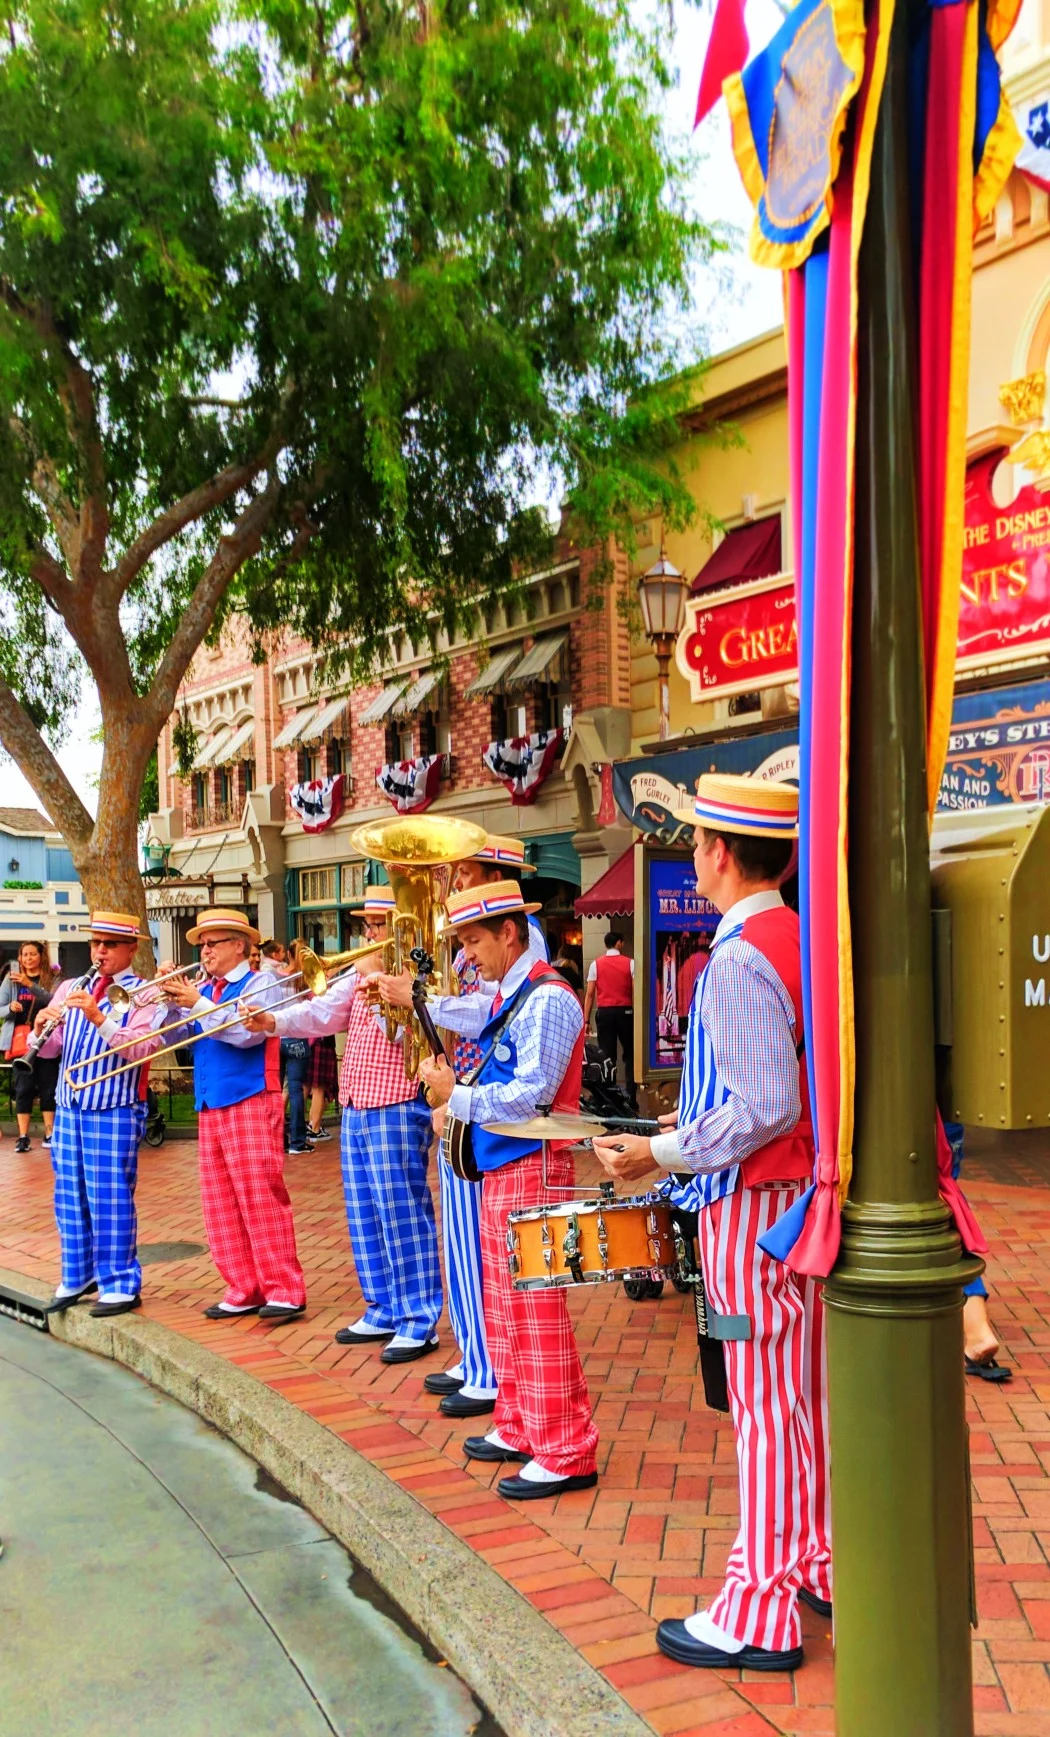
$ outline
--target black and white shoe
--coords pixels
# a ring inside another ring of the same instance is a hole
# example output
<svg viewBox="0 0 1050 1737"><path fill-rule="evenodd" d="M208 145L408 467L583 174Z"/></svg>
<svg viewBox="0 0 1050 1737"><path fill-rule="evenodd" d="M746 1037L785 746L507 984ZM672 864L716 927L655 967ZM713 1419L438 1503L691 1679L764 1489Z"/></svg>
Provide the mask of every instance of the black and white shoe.
<svg viewBox="0 0 1050 1737"><path fill-rule="evenodd" d="M724 1669L736 1668L764 1672L792 1672L803 1665L803 1648L772 1650L749 1644L736 1651L724 1650L694 1638L687 1629L683 1619L666 1619L659 1624L656 1634L657 1645L664 1654L678 1662L695 1668Z"/></svg>
<svg viewBox="0 0 1050 1737"><path fill-rule="evenodd" d="M267 1303L258 1310L258 1320L273 1323L292 1321L304 1315L307 1304L293 1305L281 1303Z"/></svg>
<svg viewBox="0 0 1050 1737"><path fill-rule="evenodd" d="M262 1305L255 1305L240 1307L232 1307L220 1302L202 1310L204 1317L210 1320L236 1319L238 1317L260 1313Z"/></svg>
<svg viewBox="0 0 1050 1737"><path fill-rule="evenodd" d="M28 1136L19 1136L15 1143L14 1150L15 1154L22 1154L27 1153L30 1149L30 1141Z"/></svg>
<svg viewBox="0 0 1050 1737"><path fill-rule="evenodd" d="M71 1293L61 1293L57 1291L44 1307L45 1314L61 1313L98 1291L98 1286L96 1280L91 1280L80 1289Z"/></svg>
<svg viewBox="0 0 1050 1737"><path fill-rule="evenodd" d="M362 1321L358 1321L338 1330L334 1335L335 1342L341 1345L373 1345L384 1344L395 1338L395 1329L379 1329L370 1326Z"/></svg>
<svg viewBox="0 0 1050 1737"><path fill-rule="evenodd" d="M503 1478L496 1484L497 1492L506 1499L519 1500L550 1499L566 1493L593 1488L597 1483L597 1471L588 1474L572 1475L552 1480L537 1480L518 1475Z"/></svg>
<svg viewBox="0 0 1050 1737"><path fill-rule="evenodd" d="M141 1305L141 1298L138 1294L132 1297L119 1297L99 1302L88 1311L93 1318L105 1318L118 1316L138 1309Z"/></svg>

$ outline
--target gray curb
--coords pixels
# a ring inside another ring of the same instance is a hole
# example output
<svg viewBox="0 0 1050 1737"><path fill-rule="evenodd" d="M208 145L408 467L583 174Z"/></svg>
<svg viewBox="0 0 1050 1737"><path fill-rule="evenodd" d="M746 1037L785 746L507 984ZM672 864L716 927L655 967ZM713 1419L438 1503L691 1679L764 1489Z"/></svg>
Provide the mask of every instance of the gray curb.
<svg viewBox="0 0 1050 1737"><path fill-rule="evenodd" d="M594 1668L520 1594L411 1496L349 1445L248 1374L172 1330L131 1314L108 1321L93 1320L82 1307L49 1318L54 1337L122 1364L209 1422L257 1462L352 1553L456 1670L511 1737L651 1737L653 1727L639 1717ZM48 1288L15 1272L0 1269L0 1282L34 1297L47 1297Z"/></svg>

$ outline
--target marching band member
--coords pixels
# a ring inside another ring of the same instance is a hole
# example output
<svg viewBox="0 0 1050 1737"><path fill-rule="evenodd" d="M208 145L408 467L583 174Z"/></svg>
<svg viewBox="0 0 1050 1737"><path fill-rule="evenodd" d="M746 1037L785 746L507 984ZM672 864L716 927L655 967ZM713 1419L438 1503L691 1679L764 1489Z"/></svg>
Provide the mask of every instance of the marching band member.
<svg viewBox="0 0 1050 1737"><path fill-rule="evenodd" d="M297 1254L291 1203L284 1179L284 1116L277 1043L235 1024L195 1044L194 1085L198 1115L201 1200L210 1253L227 1286L223 1298L203 1311L210 1320L257 1313L262 1320L275 1323L299 1318L306 1307L305 1279ZM242 998L274 999L290 993L286 980L250 969L249 952L260 937L242 911L214 908L205 911L186 939L200 948L201 961L210 981L207 986L170 984L164 990L171 1000L195 1014L197 1033L228 1020Z"/></svg>
<svg viewBox="0 0 1050 1737"><path fill-rule="evenodd" d="M495 1408L496 1380L486 1339L483 1296L479 1185L458 1177L446 1162L439 1165L443 1250L449 1315L460 1358L448 1371L427 1376L423 1384L429 1392L442 1396L440 1410L450 1417L467 1417L487 1414ZM492 833L478 854L457 864L451 881L454 889L464 890L504 879L510 869L526 871L524 841ZM490 1004L498 986L486 982L461 947L454 961L461 994L485 994ZM458 1036L453 1047L452 1064L458 1082L481 1060L481 1051L474 1039ZM545 938L534 916L529 916L529 954L532 961L546 961L549 957ZM411 973L407 973L398 999L401 1005L411 1006ZM381 992L385 993L396 981L382 976Z"/></svg>
<svg viewBox="0 0 1050 1737"><path fill-rule="evenodd" d="M760 1239L799 1198L813 1175L813 1143L803 1051L802 986L798 916L785 906L778 889L797 835L797 791L791 786L726 775L703 775L699 781L694 810L678 816L695 823L696 888L722 913L707 965L694 990L675 1128L652 1139L616 1134L594 1140L594 1150L611 1176L631 1182L658 1165L675 1172L693 1171L703 1272L709 1309L734 1321L724 1349L739 1468L740 1529L728 1561L724 1586L709 1607L686 1620L663 1620L656 1633L660 1649L681 1663L714 1669L793 1670L803 1661L798 1598L828 1616L831 1606L823 1302L815 1282L796 1276L761 1249Z"/></svg>
<svg viewBox="0 0 1050 1737"><path fill-rule="evenodd" d="M441 1313L442 1297L435 1216L426 1174L431 1136L430 1114L417 1081L406 1077L400 1036L391 1044L386 1035L382 1016L359 991L372 974L349 969L315 1000L275 1012L251 1010L247 1022L250 1030L312 1038L347 1031L340 1076L342 1171L351 1242L359 1280L368 1305L364 1317L335 1333L338 1344L385 1344L380 1358L387 1363L409 1362L437 1349L436 1326ZM369 888L363 906L368 941L384 940L395 899L389 886Z"/></svg>
<svg viewBox="0 0 1050 1737"><path fill-rule="evenodd" d="M61 1037L62 1070L59 1079L51 1153L55 1184L55 1213L60 1235L62 1278L47 1308L59 1313L98 1289L99 1300L89 1313L98 1317L119 1315L140 1306L141 1271L136 1252L137 1223L134 1201L138 1148L145 1127L148 1066L109 1077L106 1060L112 1045L129 1043L114 1060L146 1060L162 1040L162 1027L172 1015L145 997L122 1009L111 1008L108 991L114 983L131 992L147 982L133 971L132 963L139 941L151 939L139 931L135 915L96 910L89 924L91 962L98 974L91 988L71 988L69 980L55 986L50 1004L35 1017L38 1032L64 1003L66 1018L47 1041L49 1053ZM71 1081L65 1070L85 1061L94 1065L77 1068Z"/></svg>
<svg viewBox="0 0 1050 1737"><path fill-rule="evenodd" d="M531 959L526 905L517 882L500 881L450 894L446 921L457 930L469 962L499 988L493 1003L481 996L439 998L430 1005L436 1024L478 1037L484 1058L472 1084L461 1084L445 1058L426 1059L419 1069L435 1109L434 1128L442 1133L447 1111L471 1125L475 1161L482 1172L481 1231L486 1329L498 1385L493 1430L464 1442L466 1456L479 1461L523 1461L520 1474L501 1479L498 1493L517 1500L550 1497L596 1484L596 1430L563 1290L519 1291L512 1284L507 1264L506 1221L510 1211L535 1204L543 1192L542 1152L533 1138L514 1139L486 1132L483 1123L528 1120L542 1103L576 1111L579 1103L584 1033L579 999L550 966ZM574 1165L564 1148L550 1147L547 1187L556 1197L572 1186Z"/></svg>

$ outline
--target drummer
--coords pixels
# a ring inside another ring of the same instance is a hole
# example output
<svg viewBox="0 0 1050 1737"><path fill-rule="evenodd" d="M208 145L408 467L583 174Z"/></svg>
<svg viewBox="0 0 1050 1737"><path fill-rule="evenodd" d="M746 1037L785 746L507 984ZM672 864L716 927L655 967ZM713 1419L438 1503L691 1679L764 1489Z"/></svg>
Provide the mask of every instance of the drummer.
<svg viewBox="0 0 1050 1737"><path fill-rule="evenodd" d="M522 1469L496 1486L503 1497L527 1501L595 1486L597 1433L563 1290L520 1291L510 1281L505 1243L508 1213L564 1196L574 1186L573 1161L564 1147L550 1146L545 1189L541 1148L532 1137L515 1138L487 1131L486 1123L529 1121L543 1104L574 1113L579 1105L584 1037L582 1013L576 996L549 964L530 959L528 915L539 907L525 903L519 884L506 879L452 892L447 903L447 923L458 932L467 960L499 988L492 1004L483 996L437 998L430 1006L437 1025L478 1038L484 1058L470 1085L459 1083L445 1058L424 1059L419 1070L435 1108L434 1129L444 1132L447 1111L471 1125L474 1160L482 1173L481 1230L486 1331L499 1389L491 1431L465 1440L466 1457L483 1462L519 1461Z"/></svg>

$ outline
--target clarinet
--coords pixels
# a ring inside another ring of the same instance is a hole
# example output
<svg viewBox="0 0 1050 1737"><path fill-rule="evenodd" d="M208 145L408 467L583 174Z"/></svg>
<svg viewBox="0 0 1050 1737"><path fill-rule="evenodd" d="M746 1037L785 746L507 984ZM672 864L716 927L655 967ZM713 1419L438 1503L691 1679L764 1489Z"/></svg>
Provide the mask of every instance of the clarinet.
<svg viewBox="0 0 1050 1737"><path fill-rule="evenodd" d="M26 1071L31 1069L36 1056L42 1046L64 1019L66 1012L66 1000L49 1016L46 1025L38 1032L34 1032L29 1038L24 1054L12 1061L12 1067ZM70 987L69 994L77 990L92 988L100 973L97 967L93 966L87 973L76 979Z"/></svg>

